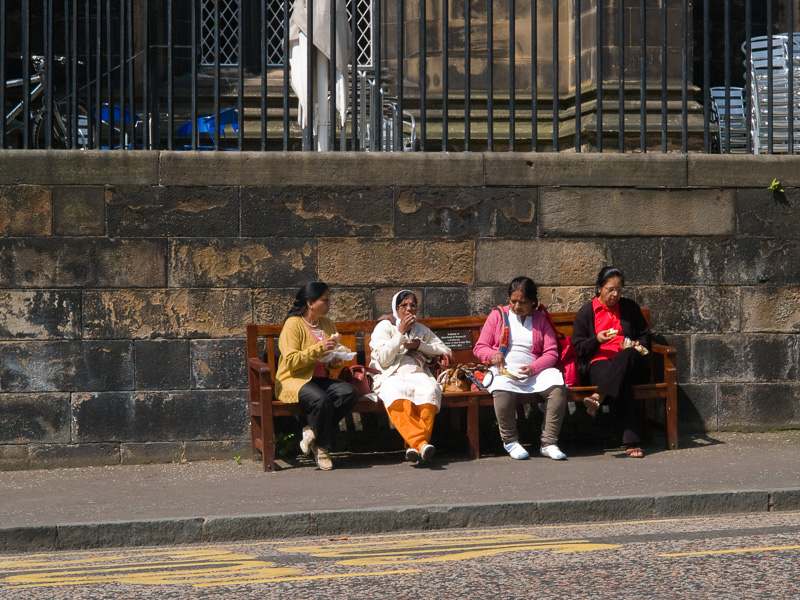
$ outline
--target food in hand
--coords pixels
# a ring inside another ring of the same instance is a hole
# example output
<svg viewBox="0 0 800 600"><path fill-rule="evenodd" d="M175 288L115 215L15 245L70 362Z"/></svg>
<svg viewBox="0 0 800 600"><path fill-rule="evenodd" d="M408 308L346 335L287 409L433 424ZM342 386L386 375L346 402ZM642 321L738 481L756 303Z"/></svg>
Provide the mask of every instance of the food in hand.
<svg viewBox="0 0 800 600"><path fill-rule="evenodd" d="M617 329L613 328L610 329L606 331L608 337L609 336L611 337L616 336L619 332Z"/></svg>

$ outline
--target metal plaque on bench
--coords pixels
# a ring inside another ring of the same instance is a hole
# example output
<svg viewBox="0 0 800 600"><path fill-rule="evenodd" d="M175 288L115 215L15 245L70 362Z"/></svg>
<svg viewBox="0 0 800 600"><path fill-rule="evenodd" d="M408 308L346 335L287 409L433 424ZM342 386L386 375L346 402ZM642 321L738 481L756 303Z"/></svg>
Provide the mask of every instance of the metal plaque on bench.
<svg viewBox="0 0 800 600"><path fill-rule="evenodd" d="M450 329L446 330L433 332L442 340L442 342L452 350L471 350L473 346L472 341L472 331L469 329Z"/></svg>

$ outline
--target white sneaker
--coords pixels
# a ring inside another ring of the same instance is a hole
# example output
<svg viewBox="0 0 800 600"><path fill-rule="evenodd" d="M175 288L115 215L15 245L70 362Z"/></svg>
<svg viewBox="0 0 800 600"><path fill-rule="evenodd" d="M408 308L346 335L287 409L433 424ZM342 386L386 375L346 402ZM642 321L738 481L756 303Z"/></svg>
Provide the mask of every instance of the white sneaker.
<svg viewBox="0 0 800 600"><path fill-rule="evenodd" d="M519 460L528 458L529 454L520 443L516 441L508 444L504 444L504 447L511 457L513 459Z"/></svg>
<svg viewBox="0 0 800 600"><path fill-rule="evenodd" d="M540 453L542 456L550 458L554 460L563 460L567 458L567 455L562 452L556 444L552 444L547 446L540 448Z"/></svg>
<svg viewBox="0 0 800 600"><path fill-rule="evenodd" d="M425 444L422 448L421 452L421 456L422 460L427 461L433 458L435 451L435 447L430 444Z"/></svg>
<svg viewBox="0 0 800 600"><path fill-rule="evenodd" d="M405 456L407 461L412 462L410 463L415 464L419 462L421 457L419 453L416 449L412 448L407 448Z"/></svg>
<svg viewBox="0 0 800 600"><path fill-rule="evenodd" d="M308 455L309 453L313 451L315 444L315 435L313 431L309 425L303 428L302 434L302 438L300 442L300 448L304 455Z"/></svg>

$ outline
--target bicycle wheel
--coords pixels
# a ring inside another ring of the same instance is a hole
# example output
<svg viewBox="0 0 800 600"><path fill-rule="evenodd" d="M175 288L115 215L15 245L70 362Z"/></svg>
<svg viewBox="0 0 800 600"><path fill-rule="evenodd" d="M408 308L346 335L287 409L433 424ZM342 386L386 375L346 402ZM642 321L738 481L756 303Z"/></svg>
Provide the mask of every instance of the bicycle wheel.
<svg viewBox="0 0 800 600"><path fill-rule="evenodd" d="M72 131L74 123L69 117L70 113L68 102L60 102L53 105L52 122L50 131L51 137L49 147L53 149L90 149L94 134L94 130L88 110L80 102L77 106L77 132ZM46 139L47 119L47 109L40 112L36 119L34 131L34 140L35 148L40 149L48 148Z"/></svg>

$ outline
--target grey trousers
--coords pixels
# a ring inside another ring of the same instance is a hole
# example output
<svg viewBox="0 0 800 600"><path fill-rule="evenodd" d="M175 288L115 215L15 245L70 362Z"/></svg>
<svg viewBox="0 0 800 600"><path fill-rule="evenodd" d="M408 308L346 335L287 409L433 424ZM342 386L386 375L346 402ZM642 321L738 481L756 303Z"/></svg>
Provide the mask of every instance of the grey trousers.
<svg viewBox="0 0 800 600"><path fill-rule="evenodd" d="M542 424L541 446L545 446L557 443L558 437L564 418L566 406L566 386L554 386L536 395L545 400L544 417ZM516 411L517 405L515 392L498 390L493 392L493 401L501 438L505 445L519 440Z"/></svg>

